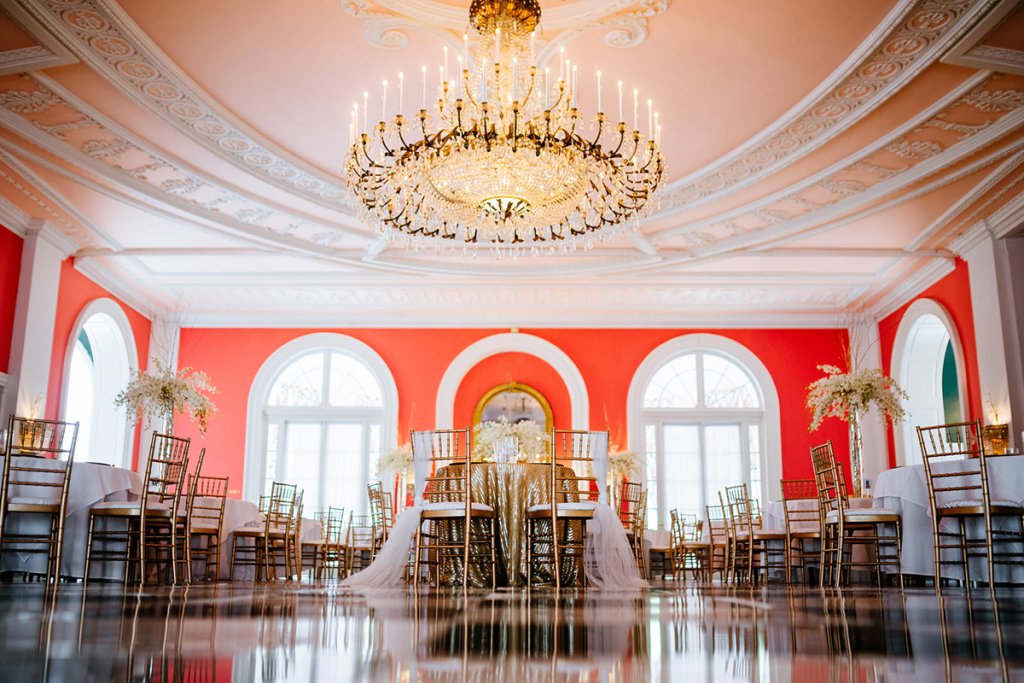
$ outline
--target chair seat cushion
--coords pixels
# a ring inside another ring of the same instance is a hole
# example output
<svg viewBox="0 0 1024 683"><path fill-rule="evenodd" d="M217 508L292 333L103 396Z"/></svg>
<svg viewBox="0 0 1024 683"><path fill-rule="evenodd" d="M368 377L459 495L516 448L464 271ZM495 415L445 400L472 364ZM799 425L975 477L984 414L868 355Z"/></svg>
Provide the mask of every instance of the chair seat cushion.
<svg viewBox="0 0 1024 683"><path fill-rule="evenodd" d="M465 508L465 502L436 502L426 504L422 506L422 510L429 511L458 510ZM489 512L493 512L493 507L482 503L472 503L471 508L476 511Z"/></svg>
<svg viewBox="0 0 1024 683"><path fill-rule="evenodd" d="M559 503L556 507L560 510L592 510L596 508L597 503L589 501L577 502ZM535 504L528 508L527 512L551 511L551 503Z"/></svg>
<svg viewBox="0 0 1024 683"><path fill-rule="evenodd" d="M858 508L854 509L846 509L844 512L844 519L852 521L857 521L860 519L867 519L881 517L899 518L899 513L885 508ZM837 510L832 510L826 514L826 521L834 523L837 519Z"/></svg>
<svg viewBox="0 0 1024 683"><path fill-rule="evenodd" d="M976 499L952 500L941 504L937 507L942 510L948 510L956 508L961 508L965 510L971 510L976 509L979 514L983 514L983 501ZM1009 511L1002 514L1013 514L1017 511L1022 510L1022 507L1014 501L995 499L990 501L990 508L993 512L997 509Z"/></svg>
<svg viewBox="0 0 1024 683"><path fill-rule="evenodd" d="M59 507L60 503L59 499L42 497L20 496L13 496L7 501L10 506L22 505L41 506L48 506Z"/></svg>

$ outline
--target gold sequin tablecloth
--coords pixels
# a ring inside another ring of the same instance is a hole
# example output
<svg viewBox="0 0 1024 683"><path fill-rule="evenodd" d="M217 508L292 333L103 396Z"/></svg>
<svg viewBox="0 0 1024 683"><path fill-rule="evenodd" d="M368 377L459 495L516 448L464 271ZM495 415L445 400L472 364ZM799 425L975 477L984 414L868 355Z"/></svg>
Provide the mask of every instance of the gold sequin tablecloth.
<svg viewBox="0 0 1024 683"><path fill-rule="evenodd" d="M495 509L497 520L498 585L521 586L526 585L527 569L527 511L531 506L550 502L550 464L518 463L473 463L471 489L473 502L488 504ZM567 563L561 570L563 585L574 585L583 566ZM490 582L479 567L471 567L470 582L478 586L489 586ZM570 531L570 538L578 538L582 531L580 525L574 524ZM462 465L448 465L453 469Z"/></svg>

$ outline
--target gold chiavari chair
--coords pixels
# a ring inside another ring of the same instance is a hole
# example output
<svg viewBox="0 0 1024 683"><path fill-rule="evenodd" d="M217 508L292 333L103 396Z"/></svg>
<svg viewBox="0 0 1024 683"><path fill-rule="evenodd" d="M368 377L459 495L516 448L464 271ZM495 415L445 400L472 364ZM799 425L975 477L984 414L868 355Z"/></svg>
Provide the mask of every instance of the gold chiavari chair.
<svg viewBox="0 0 1024 683"><path fill-rule="evenodd" d="M183 507L178 507L176 512L177 534L176 532L178 546L176 559L179 565L180 574L186 584L191 583L192 575L191 518L195 495L195 486L197 479L201 474L206 453L206 449L202 448L198 457L194 473L186 475L184 489Z"/></svg>
<svg viewBox="0 0 1024 683"><path fill-rule="evenodd" d="M381 490L380 483L376 481L376 488L372 482L368 487L368 491L371 517L374 527L374 537L375 541L373 551L374 558L387 541L393 521L392 510L392 494Z"/></svg>
<svg viewBox="0 0 1024 683"><path fill-rule="evenodd" d="M728 521L725 508L721 505L709 505L705 507L708 533L709 553L707 576L708 581L713 580L715 572L719 572L723 582L728 580L727 576L729 561L730 540L728 530Z"/></svg>
<svg viewBox="0 0 1024 683"><path fill-rule="evenodd" d="M370 515L350 515L347 539L347 552L348 556L347 565L349 573L355 573L369 566L372 561L375 541L374 533L375 529Z"/></svg>
<svg viewBox="0 0 1024 683"><path fill-rule="evenodd" d="M461 587L468 588L470 563L489 566L491 587L495 587L497 570L495 541L497 521L493 507L472 500L472 448L470 428L449 430L413 431L411 437L418 492L424 501L420 508L420 523L415 538L413 577L415 583L421 579L421 566L426 565L429 580L439 585L444 577L456 580L461 575ZM461 563L461 573L457 568Z"/></svg>
<svg viewBox="0 0 1024 683"><path fill-rule="evenodd" d="M995 586L995 565L1022 566L1024 561L1024 507L1011 500L993 500L990 492L989 456L984 453L979 420L917 428L927 482L932 523L936 590L941 586L941 566L958 563L963 573L965 587L970 583L969 561L984 558L987 564L989 586ZM971 537L968 526L972 523L984 524L984 537ZM942 559L943 551L956 552L956 559ZM999 529L994 524L993 519L1005 520ZM955 529L950 531L944 522L949 522ZM955 465L943 465L949 461L955 461Z"/></svg>
<svg viewBox="0 0 1024 683"><path fill-rule="evenodd" d="M843 477L834 456L831 440L823 445L810 449L819 503L819 517L822 534L819 556L819 586L825 586L825 574L831 570L831 582L838 588L852 567L873 567L877 582L881 587L883 567L892 567L896 571L900 587L904 587L901 569L902 521L900 514L881 508L850 509ZM870 551L864 561L854 561L852 548L857 545L867 545ZM893 528L894 534L882 534L886 528ZM882 550L892 550L888 554Z"/></svg>
<svg viewBox="0 0 1024 683"><path fill-rule="evenodd" d="M136 502L103 502L93 505L90 510L84 578L84 583L88 583L92 563L96 561L116 561L125 563L125 579L144 583L148 577L146 572L147 556L151 554L157 562L168 561L171 583L177 584L179 580L178 535L179 528L178 513L188 462L187 456L191 439L153 432L141 499ZM111 522L124 522L117 528L110 528ZM132 571L137 568L139 574L133 578ZM111 543L124 548L110 548ZM96 547L97 542L104 547Z"/></svg>
<svg viewBox="0 0 1024 683"><path fill-rule="evenodd" d="M620 488L617 512L625 530L641 575L647 575L646 566L646 557L643 544L646 501L646 495L642 483L624 481Z"/></svg>
<svg viewBox="0 0 1024 683"><path fill-rule="evenodd" d="M528 579L531 584L535 562L550 560L556 587L561 588L563 563L570 562L578 569L582 564L585 545L586 521L593 518L600 496L600 489L605 486L609 435L607 431L560 430L552 429L550 459L551 503L530 506L527 513L528 529ZM575 575L585 577L585 572L577 571Z"/></svg>
<svg viewBox="0 0 1024 683"><path fill-rule="evenodd" d="M190 489L193 493L193 499L190 507L191 519L189 526L190 532L190 544L193 562L202 561L204 581L218 580L220 575L220 557L223 538L223 524L229 481L229 477L217 477L194 474Z"/></svg>
<svg viewBox="0 0 1024 683"><path fill-rule="evenodd" d="M815 562L819 557L819 549L809 549L809 545L821 545L821 522L818 504L818 495L815 479L807 480L781 480L781 485L786 529L787 573L787 583L792 583L792 569L803 569L805 581L810 560Z"/></svg>
<svg viewBox="0 0 1024 683"><path fill-rule="evenodd" d="M68 494L79 423L20 418L12 415L9 420L3 460L2 481L0 485L0 556L9 549L20 554L47 553L46 581L55 584L59 581ZM20 530L14 528L12 515L48 516L49 520L48 528L37 532L28 528Z"/></svg>
<svg viewBox="0 0 1024 683"><path fill-rule="evenodd" d="M232 536L231 560L229 572L233 580L237 567L250 566L254 568L254 580L259 581L269 580L270 574L269 547L272 542L280 545L292 522L292 510L296 500L297 489L295 485L278 482L273 482L270 495L261 496L260 508L263 516L262 525L237 529Z"/></svg>
<svg viewBox="0 0 1024 683"><path fill-rule="evenodd" d="M706 578L710 560L710 543L703 540L703 520L699 520L696 515L680 513L676 509L670 512L672 529L672 558L673 576L677 581L681 574L685 581L686 571L693 571L696 579L701 580Z"/></svg>
<svg viewBox="0 0 1024 683"><path fill-rule="evenodd" d="M783 546L787 539L786 531L765 531L760 528L760 518L754 516L753 507L746 484L726 487L725 491L732 528L731 573L736 581L742 575L750 586L755 583L759 575L768 581L771 569L778 569L788 573L786 569L788 554Z"/></svg>
<svg viewBox="0 0 1024 683"><path fill-rule="evenodd" d="M313 542L303 543L304 558L308 556L311 562L314 578L320 579L324 577L325 573L333 573L335 577L343 578L343 573L347 558L343 534L344 528L345 512L344 508L331 507L327 510L319 514L321 525L321 540Z"/></svg>

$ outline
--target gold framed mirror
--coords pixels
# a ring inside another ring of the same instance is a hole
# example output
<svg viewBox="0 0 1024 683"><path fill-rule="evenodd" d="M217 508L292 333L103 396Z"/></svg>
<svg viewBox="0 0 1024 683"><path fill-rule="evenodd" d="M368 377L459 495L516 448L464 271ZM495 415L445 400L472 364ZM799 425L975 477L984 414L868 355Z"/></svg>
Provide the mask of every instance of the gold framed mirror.
<svg viewBox="0 0 1024 683"><path fill-rule="evenodd" d="M473 427L483 422L499 420L503 416L513 423L523 420L529 419L543 425L546 432L550 432L553 426L553 419L551 407L544 395L531 386L515 382L497 385L485 393L477 403L473 416Z"/></svg>

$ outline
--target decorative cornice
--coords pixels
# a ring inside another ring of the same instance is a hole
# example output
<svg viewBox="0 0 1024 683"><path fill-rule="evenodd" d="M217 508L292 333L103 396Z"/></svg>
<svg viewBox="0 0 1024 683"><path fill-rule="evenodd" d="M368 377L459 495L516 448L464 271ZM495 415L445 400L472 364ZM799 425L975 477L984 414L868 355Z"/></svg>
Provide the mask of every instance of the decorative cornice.
<svg viewBox="0 0 1024 683"><path fill-rule="evenodd" d="M893 9L882 25L890 30L883 36L873 33L850 60L846 61L826 82L828 89L819 88L755 138L669 187L663 199L663 214L716 199L747 186L809 154L854 124L887 100L931 64L981 16L999 0L920 0L916 3L902 2Z"/></svg>
<svg viewBox="0 0 1024 683"><path fill-rule="evenodd" d="M914 271L906 275L901 274L890 279L891 286L879 297L872 302L863 312L866 316L881 320L888 316L913 299L943 278L952 273L955 268L955 259L938 259L918 266Z"/></svg>
<svg viewBox="0 0 1024 683"><path fill-rule="evenodd" d="M26 232L26 238L36 238L45 241L58 250L61 255L62 260L73 254L80 247L77 243L70 239L65 235L52 223L45 219L33 218L29 222Z"/></svg>

